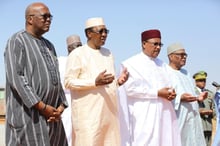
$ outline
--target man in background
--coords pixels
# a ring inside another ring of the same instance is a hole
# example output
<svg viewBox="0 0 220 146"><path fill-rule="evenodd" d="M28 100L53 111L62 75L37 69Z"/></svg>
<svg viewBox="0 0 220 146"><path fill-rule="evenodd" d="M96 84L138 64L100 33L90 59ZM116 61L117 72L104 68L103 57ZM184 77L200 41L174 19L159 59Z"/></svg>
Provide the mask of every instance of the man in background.
<svg viewBox="0 0 220 146"><path fill-rule="evenodd" d="M199 71L193 75L193 79L195 80L195 86L196 84L195 90L197 95L198 95L203 92L206 91L208 92L208 97L204 100L200 102L198 102L199 106L199 111L202 122L204 134L207 146L211 146L212 130L212 120L214 116L215 111L214 113L215 108L213 99L213 95L212 91L209 90L204 87L206 87L206 83L207 73L204 71Z"/></svg>
<svg viewBox="0 0 220 146"><path fill-rule="evenodd" d="M71 98L70 91L67 89L65 89L64 85L63 81L64 82L65 69L66 65L67 56L61 56L58 58L59 64L59 68L61 81L62 85L65 90L64 90L69 107L66 108L62 115L62 119L68 142L68 145L71 146L75 138L75 134L73 133L72 132L72 127L71 110ZM78 35L69 35L66 40L68 55L76 48L83 45L82 44L80 38Z"/></svg>
<svg viewBox="0 0 220 146"><path fill-rule="evenodd" d="M182 146L206 146L206 144L203 132L202 123L200 117L198 105L198 101L200 102L206 98L208 93L207 92L203 92L198 96L196 95L192 78L189 72L182 67L186 64L187 57L188 55L185 50L185 49L182 44L178 43L174 43L170 45L169 45L167 49L167 53L169 61L169 66L168 66L171 73L170 76L171 81L172 79L172 86L175 90L177 95L175 99L173 100L173 104L177 115L179 127L181 134L181 136Z"/></svg>

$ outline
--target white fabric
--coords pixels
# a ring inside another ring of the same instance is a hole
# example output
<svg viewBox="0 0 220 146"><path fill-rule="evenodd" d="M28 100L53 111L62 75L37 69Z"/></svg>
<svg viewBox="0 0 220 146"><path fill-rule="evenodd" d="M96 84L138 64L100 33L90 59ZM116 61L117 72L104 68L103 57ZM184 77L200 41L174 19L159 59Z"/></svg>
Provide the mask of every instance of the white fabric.
<svg viewBox="0 0 220 146"><path fill-rule="evenodd" d="M181 146L180 134L178 129L178 125L174 109L170 101L163 98L157 96L158 90L162 88L171 86L166 66L161 60L157 59L152 59L148 57L143 53L140 53L130 58L122 63L124 68L125 66L128 70L129 74L129 78L127 82L120 89L120 118L121 124L122 146Z"/></svg>
<svg viewBox="0 0 220 146"><path fill-rule="evenodd" d="M181 102L180 99L182 94L185 93L189 93L196 96L194 85L191 76L187 71L183 69L179 70L175 70L170 67L168 67L172 74L171 77L170 75L172 81L172 85L175 90L177 94L176 99L173 101L177 116L180 130L181 134L182 145L185 146L205 146L206 144L204 137L202 125L197 101L193 102Z"/></svg>
<svg viewBox="0 0 220 146"><path fill-rule="evenodd" d="M65 109L61 116L62 116L62 119L63 123L67 138L68 142L68 145L71 146L72 146L72 129L71 112L71 99L70 92L67 88L66 90L64 86L64 81L65 69L67 57L63 56L60 56L59 58L58 56L59 68L61 81L65 94L67 101L69 106Z"/></svg>

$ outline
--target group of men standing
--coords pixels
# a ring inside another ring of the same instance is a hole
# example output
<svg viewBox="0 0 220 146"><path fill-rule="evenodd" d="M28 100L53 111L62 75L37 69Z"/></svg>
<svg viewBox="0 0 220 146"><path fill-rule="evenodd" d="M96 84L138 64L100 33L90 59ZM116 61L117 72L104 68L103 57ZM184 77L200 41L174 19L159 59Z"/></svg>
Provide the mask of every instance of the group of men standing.
<svg viewBox="0 0 220 146"><path fill-rule="evenodd" d="M63 146L67 145L80 146L179 146L206 146L204 134L209 142L210 140L210 133L203 129L200 116L208 117L213 114L213 108L206 110L206 105L205 101L208 95L208 91L202 91L195 92L195 88L190 75L186 70L182 68L186 62L187 54L184 47L179 43L170 44L167 49L167 55L169 59L169 65L158 58L162 45L162 39L160 31L156 29L147 30L141 33L141 52L133 56L122 62L119 76L117 76L114 66L114 58L110 50L103 47L107 38L109 32L102 17L89 18L85 24L85 35L88 41L83 46L78 35L67 38L68 50L68 56L65 58L59 58L59 63L53 44L42 36L45 33L49 30L52 18L49 8L43 3L37 2L29 5L25 11L26 29L14 34L9 40L4 53L6 73L6 145L10 146L14 145L37 146ZM198 76L195 74L195 80L198 81ZM198 104L203 109L199 110Z"/></svg>

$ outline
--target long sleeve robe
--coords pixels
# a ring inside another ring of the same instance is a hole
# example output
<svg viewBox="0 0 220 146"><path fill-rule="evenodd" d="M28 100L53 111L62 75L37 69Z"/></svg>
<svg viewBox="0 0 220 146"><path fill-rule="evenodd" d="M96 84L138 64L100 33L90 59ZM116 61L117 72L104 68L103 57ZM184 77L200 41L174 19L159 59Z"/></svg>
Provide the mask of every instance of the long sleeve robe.
<svg viewBox="0 0 220 146"><path fill-rule="evenodd" d="M164 98L158 97L158 90L165 87L170 87L171 83L169 79L169 75L167 74L166 67L165 63L158 59L154 59L150 58L143 53L140 53L130 58L122 63L123 67L127 67L129 74L129 78L127 82L120 89L120 109L122 109L120 112L122 141L122 146L181 146L180 134L178 129L178 125L177 120L174 109L170 101Z"/></svg>
<svg viewBox="0 0 220 146"><path fill-rule="evenodd" d="M109 73L115 75L115 70L114 66L113 57L111 53L108 49L101 47L100 51L90 48L87 44L77 48L70 53L67 60L65 78L65 87L71 91L72 103L72 111L73 131L76 137L75 142L75 146L119 146L120 144L119 124L118 117L118 98L116 94L117 87L115 79L111 84L99 86L95 86L95 80L98 75L105 70Z"/></svg>
<svg viewBox="0 0 220 146"><path fill-rule="evenodd" d="M6 145L11 146L15 146L19 145L26 146L63 146L67 145L67 143L62 121L57 122L47 123L45 117L40 114L33 106L40 101L41 101L56 108L62 103L67 106L65 95L60 82L57 59L55 49L53 45L49 41L44 38L38 39L32 36L25 31L20 31L12 36L8 41L4 55L5 59L6 81ZM44 53L44 58L42 53L46 51L47 55Z"/></svg>
<svg viewBox="0 0 220 146"><path fill-rule="evenodd" d="M189 93L195 96L196 96L193 81L189 73L184 69L179 70L175 70L170 67L169 68L170 72L171 70L171 75L170 77L172 81L172 85L175 90L177 94L176 98L173 101L174 107L177 115L181 136L182 145L185 146L204 146L206 145L203 132L203 129L200 117L199 109L197 101L191 102L181 102L181 95L184 93Z"/></svg>

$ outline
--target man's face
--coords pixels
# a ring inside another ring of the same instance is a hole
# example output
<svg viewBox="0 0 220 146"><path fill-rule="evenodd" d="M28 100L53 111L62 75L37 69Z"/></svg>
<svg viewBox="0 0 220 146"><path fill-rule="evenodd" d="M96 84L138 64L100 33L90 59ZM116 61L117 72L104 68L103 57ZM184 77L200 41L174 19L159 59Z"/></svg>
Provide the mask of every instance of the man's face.
<svg viewBox="0 0 220 146"><path fill-rule="evenodd" d="M197 79L195 82L197 87L199 87L201 89L205 88L206 84L206 79Z"/></svg>
<svg viewBox="0 0 220 146"><path fill-rule="evenodd" d="M107 35L109 31L104 25L100 25L102 26L98 26L91 28L91 29L89 33L90 40L93 44L95 46L98 48L104 45L107 37Z"/></svg>
<svg viewBox="0 0 220 146"><path fill-rule="evenodd" d="M163 45L161 42L161 39L159 38L153 38L146 41L143 41L142 43L143 51L146 55L150 57L155 58L159 55L161 48Z"/></svg>
<svg viewBox="0 0 220 146"><path fill-rule="evenodd" d="M186 64L186 59L188 55L186 54L185 49L181 49L179 50L174 52L169 55L170 58L172 63L179 68L180 68Z"/></svg>
<svg viewBox="0 0 220 146"><path fill-rule="evenodd" d="M80 42L76 42L68 46L68 53L69 53L78 47L82 46L82 43Z"/></svg>
<svg viewBox="0 0 220 146"><path fill-rule="evenodd" d="M51 15L49 10L48 8L43 6L38 6L40 7L35 8L29 16L30 18L31 16L32 20L31 22L33 26L34 30L35 33L40 34L44 34L44 33L49 31L50 26L52 19L52 15Z"/></svg>

